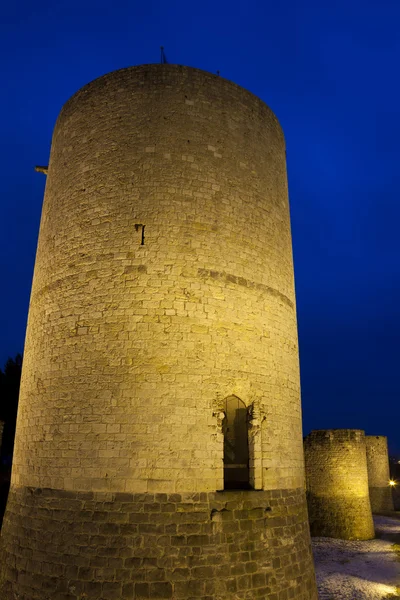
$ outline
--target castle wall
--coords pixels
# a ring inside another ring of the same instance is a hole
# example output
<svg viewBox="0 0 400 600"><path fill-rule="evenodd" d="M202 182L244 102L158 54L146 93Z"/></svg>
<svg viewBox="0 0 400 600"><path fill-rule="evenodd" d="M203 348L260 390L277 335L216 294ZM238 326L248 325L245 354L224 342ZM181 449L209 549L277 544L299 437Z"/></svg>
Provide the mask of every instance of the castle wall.
<svg viewBox="0 0 400 600"><path fill-rule="evenodd" d="M366 458L365 436L362 430L320 430L312 431L304 440L307 497L311 535L347 539L370 539L374 537L374 532L368 487L368 478Z"/></svg>
<svg viewBox="0 0 400 600"><path fill-rule="evenodd" d="M393 503L392 490L389 484L390 477L387 438L386 436L366 436L366 450L370 499L372 512L376 513L394 510Z"/></svg>
<svg viewBox="0 0 400 600"><path fill-rule="evenodd" d="M62 109L54 131L40 230L25 347L10 500L4 528L5 564L11 564L27 539L16 549L17 535L31 539L36 524L19 529L20 504L52 521L54 543L47 562L55 565L57 554L72 554L79 571L73 579L85 580L80 570L92 566L96 582L104 588L108 575L96 568L97 545L110 545L97 535L117 534L120 494L127 494L131 527L123 528L136 549L131 557L174 571L181 568L179 554L187 556L187 565L203 566L198 554L210 554L229 539L210 532L212 504L217 490L223 490L223 438L221 412L226 398L235 394L251 413L250 458L251 483L261 491L256 509L278 497L281 507L271 509L273 519L289 528L283 551L274 548L284 531L278 525L269 532L272 540L265 546L260 528L252 536L253 520L234 516L235 548L230 550L229 563L237 576L244 574L240 552L261 552L252 556L254 574L275 558L275 567L293 565L292 571L254 586L262 598L291 588L298 600L316 597L305 510L296 316L284 138L276 117L258 98L224 79L195 69L171 65L146 65L110 73L82 88ZM153 511L154 494L180 497L177 509L161 507L163 531L152 518L144 528L141 515ZM84 529L61 533L47 509L52 507L65 523L75 523L77 511L85 511ZM30 584L5 578L10 590L43 600L43 593ZM192 527L194 534L214 535L205 542L206 551L189 542L179 525ZM110 494L99 518L96 507L86 508L87 494ZM222 491L218 502L237 515L248 508ZM130 584L157 582L140 565L128 578ZM220 598L248 598L248 587L221 590ZM114 567L120 566L127 539L118 538ZM199 509L187 500L193 494L204 494L206 508ZM173 575L167 577L169 595L149 597L179 597ZM82 534L94 555L93 563L83 550ZM203 581L200 570L181 577ZM64 585L68 572L57 573L58 585ZM212 596L202 587L190 597ZM152 535L166 534L154 547ZM104 520L102 530L96 530L98 518ZM40 588L43 582L38 573L34 580ZM118 583L118 573L111 573L111 581ZM75 583L72 598L79 597ZM30 562L25 571L32 578Z"/></svg>

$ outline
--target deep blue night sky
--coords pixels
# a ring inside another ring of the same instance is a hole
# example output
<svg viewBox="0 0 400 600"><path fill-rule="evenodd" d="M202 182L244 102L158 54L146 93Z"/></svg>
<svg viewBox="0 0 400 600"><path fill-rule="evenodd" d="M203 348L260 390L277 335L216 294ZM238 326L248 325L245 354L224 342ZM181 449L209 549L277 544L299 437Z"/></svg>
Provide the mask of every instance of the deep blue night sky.
<svg viewBox="0 0 400 600"><path fill-rule="evenodd" d="M0 109L1 130L0 163L2 186L0 229L0 364L23 349L27 312L45 178L33 170L36 164L48 164L52 129L62 104L81 86L104 73L130 65L159 61L159 46L164 44L168 61L220 73L261 97L277 113L286 135L300 341L304 433L317 428L362 428L369 434L388 435L391 452L400 452L399 352L400 338L399 208L400 168L400 86L398 73L400 61L400 3L396 0L338 0L328 4L317 0L241 2L234 0L188 2L134 1L23 0L3 5L0 29L1 80Z"/></svg>

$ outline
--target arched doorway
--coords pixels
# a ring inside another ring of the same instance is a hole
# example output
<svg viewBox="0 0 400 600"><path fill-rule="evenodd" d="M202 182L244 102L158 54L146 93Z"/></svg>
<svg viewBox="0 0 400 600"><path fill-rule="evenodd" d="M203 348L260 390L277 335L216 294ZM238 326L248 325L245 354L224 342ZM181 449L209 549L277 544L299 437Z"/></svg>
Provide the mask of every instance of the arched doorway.
<svg viewBox="0 0 400 600"><path fill-rule="evenodd" d="M224 489L249 489L249 459L247 409L244 403L237 396L229 396L225 401L225 417L223 425L224 441Z"/></svg>

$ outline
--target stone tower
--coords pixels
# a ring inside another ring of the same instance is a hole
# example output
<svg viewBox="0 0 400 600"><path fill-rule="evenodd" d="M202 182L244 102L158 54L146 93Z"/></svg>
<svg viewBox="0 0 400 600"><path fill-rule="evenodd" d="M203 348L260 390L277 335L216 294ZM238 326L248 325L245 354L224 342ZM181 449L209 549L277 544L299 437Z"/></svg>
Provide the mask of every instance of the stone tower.
<svg viewBox="0 0 400 600"><path fill-rule="evenodd" d="M313 431L305 438L304 443L308 509L310 522L311 535L347 539L370 539L374 537L374 529L368 490L368 479L366 457L365 435L363 431L357 430L337 429L339 430L319 430Z"/></svg>
<svg viewBox="0 0 400 600"><path fill-rule="evenodd" d="M386 436L366 436L366 451L370 499L372 512L376 513L394 510L393 503L392 490L389 484L390 477L387 438Z"/></svg>
<svg viewBox="0 0 400 600"><path fill-rule="evenodd" d="M3 599L76 600L86 596L105 600L143 598L210 599L291 598L313 600L317 598L311 553L304 487L296 314L284 138L276 117L259 98L223 78L195 69L173 65L144 65L107 74L82 88L64 105L54 130L28 321L11 490L2 535Z"/></svg>

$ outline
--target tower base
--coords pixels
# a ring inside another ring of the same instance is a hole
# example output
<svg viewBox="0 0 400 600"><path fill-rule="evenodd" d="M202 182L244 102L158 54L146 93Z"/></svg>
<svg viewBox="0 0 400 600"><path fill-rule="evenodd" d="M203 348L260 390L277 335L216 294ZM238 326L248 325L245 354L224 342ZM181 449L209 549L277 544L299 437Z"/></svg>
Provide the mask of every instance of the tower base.
<svg viewBox="0 0 400 600"><path fill-rule="evenodd" d="M370 487L369 492L372 512L375 513L393 511L394 509L392 490L388 485L384 487Z"/></svg>
<svg viewBox="0 0 400 600"><path fill-rule="evenodd" d="M169 598L187 600L232 600L275 599L318 600L310 544L305 495L303 490L244 491L186 494L150 494L74 492L53 489L11 488L1 536L1 600L79 600L84 599L120 600Z"/></svg>
<svg viewBox="0 0 400 600"><path fill-rule="evenodd" d="M357 540L368 540L375 537L374 525L373 523L369 497L351 497L342 495L333 497L323 496L319 496L308 493L307 495L309 519L310 524L311 536L316 536L329 537L338 539Z"/></svg>

